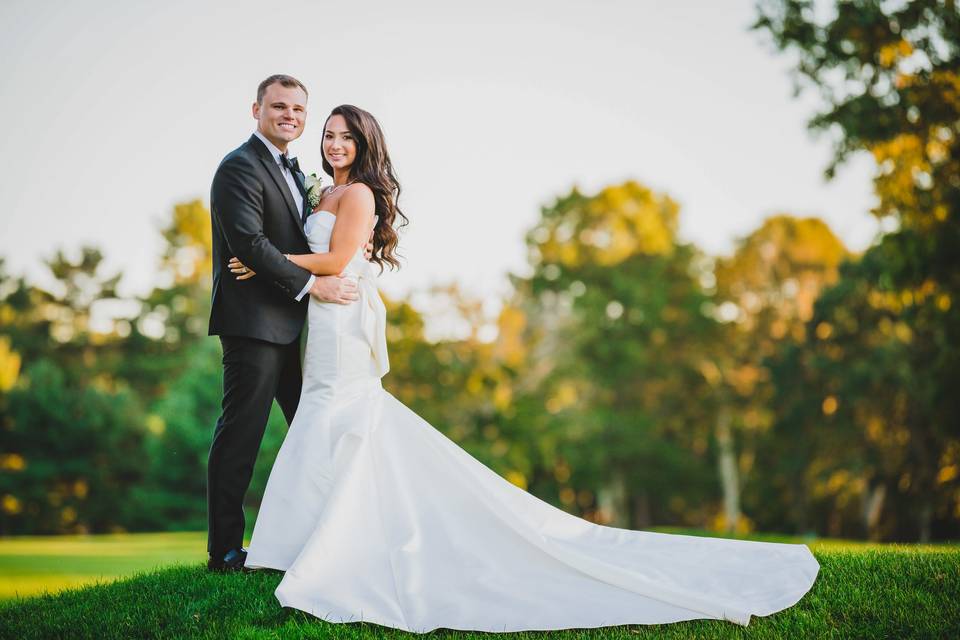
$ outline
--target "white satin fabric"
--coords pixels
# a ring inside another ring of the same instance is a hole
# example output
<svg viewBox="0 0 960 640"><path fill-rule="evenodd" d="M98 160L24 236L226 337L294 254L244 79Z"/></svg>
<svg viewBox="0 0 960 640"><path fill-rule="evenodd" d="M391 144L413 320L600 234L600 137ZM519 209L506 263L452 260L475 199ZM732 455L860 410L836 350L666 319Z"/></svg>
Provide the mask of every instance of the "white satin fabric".
<svg viewBox="0 0 960 640"><path fill-rule="evenodd" d="M347 306L310 301L303 387L299 408L272 469L248 551L247 566L278 569L286 572L275 593L280 603L332 622L366 621L422 634L437 628L499 632L665 623L694 619L724 619L746 626L752 615L765 616L793 605L811 588L820 567L806 545L753 542L636 531L593 524L554 507L498 476L381 388L380 376L387 370L383 306L376 291L375 276L360 253L350 264L360 278L361 301ZM326 252L335 215L320 211L308 218L311 250Z"/></svg>

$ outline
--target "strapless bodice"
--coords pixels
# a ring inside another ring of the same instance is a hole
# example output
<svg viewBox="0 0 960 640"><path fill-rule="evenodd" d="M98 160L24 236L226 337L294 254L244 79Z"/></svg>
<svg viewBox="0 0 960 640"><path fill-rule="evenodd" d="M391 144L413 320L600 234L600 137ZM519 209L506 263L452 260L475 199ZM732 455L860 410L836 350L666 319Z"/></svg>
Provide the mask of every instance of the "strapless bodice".
<svg viewBox="0 0 960 640"><path fill-rule="evenodd" d="M335 214L325 210L320 210L313 213L309 214L305 221L304 228L305 233L309 239L312 233L316 228L318 223L322 220L327 230L326 237L328 242L334 224L336 220Z"/></svg>
<svg viewBox="0 0 960 640"><path fill-rule="evenodd" d="M336 215L326 210L320 210L307 216L304 229L312 253L328 253L332 235L332 231L336 221ZM368 271L374 266L364 259L362 246L358 248L345 269L345 273L359 276L363 274L369 277L376 274Z"/></svg>
<svg viewBox="0 0 960 640"><path fill-rule="evenodd" d="M378 377L385 375L389 369L386 340L386 310L377 289L378 267L364 258L364 249L361 245L356 251L342 273L356 279L360 296L358 303L360 308L359 321L361 330L372 351L373 356L377 363ZM336 215L328 211L320 210L309 215L305 221L304 230L312 253L328 253L333 229L336 221ZM313 302L320 305L330 305L314 300Z"/></svg>

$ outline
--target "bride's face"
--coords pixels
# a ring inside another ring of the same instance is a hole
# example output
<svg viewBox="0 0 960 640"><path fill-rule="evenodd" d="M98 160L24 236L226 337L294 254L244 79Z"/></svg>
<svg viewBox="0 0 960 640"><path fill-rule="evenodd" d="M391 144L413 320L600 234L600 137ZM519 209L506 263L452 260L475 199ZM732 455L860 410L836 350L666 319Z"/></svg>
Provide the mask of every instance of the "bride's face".
<svg viewBox="0 0 960 640"><path fill-rule="evenodd" d="M345 170L351 167L356 157L357 144L353 134L349 131L345 118L340 115L333 115L327 120L323 136L322 150L325 159L335 169Z"/></svg>

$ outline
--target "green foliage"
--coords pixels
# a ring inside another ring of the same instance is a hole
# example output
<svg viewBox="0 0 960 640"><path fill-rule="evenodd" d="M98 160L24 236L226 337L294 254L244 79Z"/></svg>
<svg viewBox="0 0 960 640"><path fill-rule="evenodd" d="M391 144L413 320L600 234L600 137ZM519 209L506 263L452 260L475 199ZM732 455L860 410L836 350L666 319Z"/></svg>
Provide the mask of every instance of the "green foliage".
<svg viewBox="0 0 960 640"><path fill-rule="evenodd" d="M7 455L15 455L19 465L0 476L0 492L5 496L0 533L57 533L67 531L105 531L128 520L140 507L130 499L130 489L143 479L144 451L142 446L144 434L137 401L126 391L115 392L93 384L82 386L70 379L57 363L42 358L28 366L18 385L7 397L2 446Z"/></svg>
<svg viewBox="0 0 960 640"><path fill-rule="evenodd" d="M817 302L817 316L809 325L809 354L785 353L784 358L806 368L806 402L820 394L823 416L812 415L794 399L790 401L789 429L815 437L817 455L792 482L805 502L820 502L820 526L831 521L830 531L851 531L857 509L863 516L857 528L871 536L926 540L937 534L956 535L960 511L960 406L955 389L960 388L960 54L960 11L953 1L921 0L893 5L872 0L838 3L831 15L816 15L809 1L778 0L764 3L755 27L767 31L778 48L797 55L797 83L814 87L823 99L823 110L810 122L811 128L834 132L835 156L827 175L853 152L868 151L878 163L874 181L879 202L873 213L894 228L860 258L842 268L842 279ZM813 431L812 424L800 425L799 420L821 421L837 438ZM850 448L830 447L827 441L848 443ZM792 393L781 384L780 400Z"/></svg>
<svg viewBox="0 0 960 640"><path fill-rule="evenodd" d="M720 258L715 267L716 293L714 314L723 324L723 339L706 346L709 358L704 368L720 408L714 422L725 507L723 523L728 530L760 527L782 529L786 521L802 532L804 524L780 511L782 483L774 490L771 478L764 472L785 472L794 465L796 447L804 446L793 437L781 414L781 403L772 399L782 375L790 378L792 371L772 369L774 355L806 342L806 324L811 319L815 302L822 289L838 279L838 265L848 253L826 224L815 218L799 219L785 214L768 217L759 228L739 240L734 255ZM744 515L740 503L741 493L750 506ZM811 392L800 401L809 404Z"/></svg>
<svg viewBox="0 0 960 640"><path fill-rule="evenodd" d="M632 181L587 196L575 190L542 211L541 221L526 236L535 272L529 279L513 278L517 293L514 305L527 314L530 367L543 372L536 392L546 414L546 430L556 433L554 473L564 507L579 506L584 514L597 521L644 528L654 522L702 522L711 503L712 470L707 462L707 438L701 426L712 409L700 367L703 347L715 338L716 322L705 313L709 297L700 283L705 258L693 246L676 244L677 207L673 201Z"/></svg>
<svg viewBox="0 0 960 640"><path fill-rule="evenodd" d="M136 530L162 530L170 528L201 529L206 526L206 477L204 472L215 422L218 416L222 386L222 372L219 365L219 344L213 340L200 342L191 352L182 375L169 385L167 393L156 403L146 421L149 433L145 445L148 463L146 467L147 481L132 494L131 500L151 507L139 513L137 521L130 525Z"/></svg>
<svg viewBox="0 0 960 640"><path fill-rule="evenodd" d="M880 539L916 540L955 534L960 482L956 476L960 443L960 433L956 421L960 407L953 391L959 379L957 367L957 328L960 324L956 309L939 303L937 295L908 295L889 278L909 249L911 230L885 236L858 261L843 265L840 282L826 290L817 301L806 352L784 355L784 359L805 370L805 379L799 381L801 393L817 412L793 402L783 424L820 422L821 429L802 428L818 454L807 463L803 480L809 508L819 511L817 529L836 535L857 535ZM783 395L796 394L786 376L776 378ZM848 514L842 521L836 517L842 511ZM821 397L820 407L809 399Z"/></svg>
<svg viewBox="0 0 960 640"><path fill-rule="evenodd" d="M829 177L851 153L897 139L903 135L927 135L933 127L944 126L955 130L958 93L957 78L960 37L960 10L952 0L913 0L901 3L889 3L878 0L839 1L817 13L811 0L762 0L758 5L758 17L752 28L768 32L777 48L795 55L795 87L797 92L806 87L816 89L823 102L823 110L809 121L812 129L824 131L837 128L843 133L835 138L835 156L827 171Z"/></svg>
<svg viewBox="0 0 960 640"><path fill-rule="evenodd" d="M158 286L140 301L138 314L124 326L126 353L128 357L118 364L117 375L131 382L148 406L166 394L170 381L177 379L191 362L189 355L193 347L207 340L207 322L210 306L210 263L212 250L210 236L210 213L198 199L175 205L170 222L160 230L167 244L158 266Z"/></svg>

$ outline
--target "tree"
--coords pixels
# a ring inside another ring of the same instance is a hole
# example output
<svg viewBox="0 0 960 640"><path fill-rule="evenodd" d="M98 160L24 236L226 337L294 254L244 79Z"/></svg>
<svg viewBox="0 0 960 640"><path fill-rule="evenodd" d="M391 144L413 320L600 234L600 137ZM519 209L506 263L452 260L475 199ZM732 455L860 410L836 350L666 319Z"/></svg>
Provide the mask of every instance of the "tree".
<svg viewBox="0 0 960 640"><path fill-rule="evenodd" d="M0 522L0 534L84 532L102 532L124 527L132 513L141 507L128 500L129 492L143 477L142 422L138 402L125 390L116 391L73 379L55 363L43 358L28 367L6 399L2 447L6 472L0 478L0 492L3 496L3 518Z"/></svg>
<svg viewBox="0 0 960 640"><path fill-rule="evenodd" d="M129 510L121 498L141 477L142 412L137 398L113 372L123 355L122 343L113 330L96 330L93 325L94 306L116 298L115 288L120 276L101 274L102 253L86 246L75 259L59 251L47 263L54 280L53 293L30 285L21 278L11 278L0 268L0 340L4 380L0 395L0 465L5 473L0 478L3 518L0 533L57 533L65 531L103 531L124 525Z"/></svg>
<svg viewBox="0 0 960 640"><path fill-rule="evenodd" d="M539 372L541 398L559 450L556 478L561 484L561 501L567 506L591 507L596 520L622 526L647 527L655 520L703 523L708 517L702 498L714 483L703 461L709 455L707 433L698 426L710 421L715 408L700 366L704 345L714 338L715 321L706 315L709 299L701 284L709 264L694 247L676 242L678 207L673 200L630 180L588 197L575 189L542 210L541 219L526 237L534 273L530 278L514 278L519 299L531 300L526 309L530 328L531 367Z"/></svg>
<svg viewBox="0 0 960 640"><path fill-rule="evenodd" d="M860 316L854 318L855 332L838 331L832 349L845 348L843 366L830 368L831 390L844 390L848 397L828 396L827 413L836 414L839 407L861 407L845 414L873 442L897 442L910 453L895 464L902 466L894 483L889 464L869 466L877 476L865 484L858 470L832 484L859 484L872 519L880 523L885 495L900 493L914 523L910 535L899 525L897 535L929 540L937 522L955 532L960 515L960 403L954 390L960 386L960 149L960 12L953 0L921 0L893 5L873 0L837 3L829 15L818 14L809 1L779 0L762 3L754 28L770 33L776 48L796 54L796 87L818 89L824 107L810 122L811 129L832 134L835 157L826 170L828 177L852 153L867 151L878 161L874 183L879 202L872 212L893 230L864 255L859 267L848 268L833 295L826 296L813 331L828 333L850 324L835 295L841 291L855 292ZM864 399L868 390L879 391L875 410L868 410ZM859 377L862 370L884 366L866 380ZM910 345L895 349L891 340Z"/></svg>
<svg viewBox="0 0 960 640"><path fill-rule="evenodd" d="M130 380L148 405L163 397L170 382L181 375L188 363L191 349L206 339L210 305L211 287L210 277L212 254L209 210L198 200L175 204L170 220L160 231L166 243L157 268L159 283L148 295L139 300L139 311L132 320L122 325L126 357L117 374Z"/></svg>
<svg viewBox="0 0 960 640"><path fill-rule="evenodd" d="M837 280L839 263L848 254L842 244L822 220L779 215L766 219L760 227L740 240L733 256L719 259L716 266L716 316L722 321L728 321L724 339L715 343L706 370L719 398L720 409L714 430L719 452L718 463L724 497L724 528L734 532L742 517L740 504L741 489L757 455L758 438L777 423L777 407L772 403L773 383L768 361L788 343L803 344L806 338L806 324L812 318L814 303L823 288Z"/></svg>

